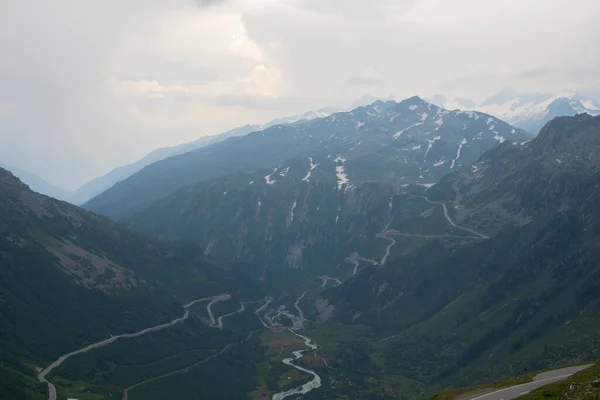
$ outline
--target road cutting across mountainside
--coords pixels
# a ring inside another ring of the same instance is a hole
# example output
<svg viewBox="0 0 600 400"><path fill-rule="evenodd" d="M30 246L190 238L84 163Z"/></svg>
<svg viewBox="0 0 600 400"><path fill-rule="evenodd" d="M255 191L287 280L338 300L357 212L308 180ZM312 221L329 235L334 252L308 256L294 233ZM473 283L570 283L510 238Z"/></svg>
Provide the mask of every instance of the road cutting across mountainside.
<svg viewBox="0 0 600 400"><path fill-rule="evenodd" d="M449 215L448 209L445 203L433 201L424 196L419 196L422 198L429 204L439 205L442 207L445 219L447 220L450 225L457 229L465 231L477 236L483 239L489 239L489 236L480 233L470 228L458 225L453 221Z"/></svg>

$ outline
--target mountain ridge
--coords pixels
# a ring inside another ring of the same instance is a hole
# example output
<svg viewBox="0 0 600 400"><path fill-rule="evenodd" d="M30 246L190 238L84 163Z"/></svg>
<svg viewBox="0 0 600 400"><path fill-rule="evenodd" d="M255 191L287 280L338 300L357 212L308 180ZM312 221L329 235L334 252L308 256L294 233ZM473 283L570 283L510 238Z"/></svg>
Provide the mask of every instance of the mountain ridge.
<svg viewBox="0 0 600 400"><path fill-rule="evenodd" d="M236 172L248 172L264 168L274 168L283 161L296 157L307 158L325 152L334 158L352 153L352 158L362 157L362 162L370 164L370 169L360 168L367 174L359 180L370 179L396 181L404 177L410 183L431 184L459 164L473 162L484 150L511 137L527 139L530 135L486 114L443 110L416 97L397 103L380 101L367 106L321 118L285 125L277 125L259 132L155 163L87 203L85 207L118 219L127 217L184 186ZM157 184L162 188L159 193L154 189ZM345 166L339 166L343 175Z"/></svg>

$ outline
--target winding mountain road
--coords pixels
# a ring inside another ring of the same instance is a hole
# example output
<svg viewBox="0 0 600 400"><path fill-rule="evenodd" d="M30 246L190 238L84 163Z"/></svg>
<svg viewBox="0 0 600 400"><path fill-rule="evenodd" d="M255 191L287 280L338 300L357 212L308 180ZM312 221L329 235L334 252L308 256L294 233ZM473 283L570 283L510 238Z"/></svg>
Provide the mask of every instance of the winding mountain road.
<svg viewBox="0 0 600 400"><path fill-rule="evenodd" d="M265 299L266 301L262 306L255 311L255 315L257 316L261 323L265 328L270 329L269 325L268 324L264 322L263 318L260 316L260 312L261 312L269 306L269 305L273 300L273 298L269 297Z"/></svg>
<svg viewBox="0 0 600 400"><path fill-rule="evenodd" d="M385 239L389 241L391 243L387 246L385 254L382 258L379 264L383 266L386 262L390 254L391 250L392 247L396 244L396 240L386 235L389 233L386 230L386 232L378 234L377 237Z"/></svg>
<svg viewBox="0 0 600 400"><path fill-rule="evenodd" d="M213 304L231 299L231 294L222 294L215 296L195 300L183 306L185 312L183 316L175 319L170 322L150 327L138 332L114 336L61 356L38 375L38 380L47 384L49 393L48 400L57 400L56 386L45 378L69 358L96 349L109 345L119 339L128 339L169 328L181 323L188 319L190 313L188 309L199 302L210 301L206 308L213 328L223 329L223 320L228 317L245 311L245 303L241 303L240 309L215 319L212 309ZM358 272L359 261L367 262L373 265L385 265L392 248L397 242L392 236L413 236L427 238L486 239L490 238L473 229L456 224L449 215L448 208L444 203L431 200L420 195L427 203L441 206L446 220L454 228L470 233L470 236L446 235L428 235L410 234L394 230L386 230L376 236L390 241L380 262L356 256L349 257L345 260L354 264L353 276ZM295 335L303 339L309 349L294 351L294 358L285 358L282 363L313 376L312 380L297 388L275 394L272 400L281 400L287 397L306 393L321 386L321 379L317 373L294 364L295 361L303 357L304 352L318 349L313 340L289 330ZM506 389L478 397L471 400L511 400L524 392L516 393L513 389L520 390L524 388L529 390L557 380L563 379L584 368L579 366L580 369L564 369L540 380ZM143 384L175 374L184 372L221 354L229 348L231 344L212 356L190 367L142 382L126 389L122 400L127 400L127 395L129 391ZM267 308L273 299L268 297L265 302L255 313L265 328L272 329L260 316L260 312ZM296 301L294 306L298 312L300 321L304 321L304 315L298 303L306 295L305 291ZM336 286L343 283L338 279L327 276L321 276L323 283L320 288L324 288L329 280L336 282ZM383 339L388 340L394 337Z"/></svg>
<svg viewBox="0 0 600 400"><path fill-rule="evenodd" d="M236 314L239 314L245 311L245 303L241 303L239 309L235 311L228 314L223 315L219 317L218 317L216 326L211 325L211 327L217 328L219 329L223 329L223 320L228 317L232 316Z"/></svg>
<svg viewBox="0 0 600 400"><path fill-rule="evenodd" d="M96 343L91 344L83 348L61 356L49 366L40 372L38 376L39 381L47 384L49 392L48 400L57 400L57 394L55 385L48 381L46 377L68 359L73 356L106 346L114 342L119 339L129 339L139 337L154 332L169 328L181 323L188 319L189 315L189 311L188 308L199 302L218 299L231 295L225 294L221 294L216 296L199 299L184 305L185 312L183 316L166 323L147 328L138 332L113 336L112 337Z"/></svg>
<svg viewBox="0 0 600 400"><path fill-rule="evenodd" d="M338 286L342 284L342 283L339 279L330 277L331 276L326 275L318 277L320 278L323 282L320 288L325 288L325 285L326 287L328 281L332 281L336 283L335 284L334 286Z"/></svg>
<svg viewBox="0 0 600 400"><path fill-rule="evenodd" d="M299 303L304 297L306 295L307 291L305 291L302 295L298 297L298 298L294 304L295 309L298 311L298 317L299 317L301 321L303 321L305 320L303 310L300 308Z"/></svg>
<svg viewBox="0 0 600 400"><path fill-rule="evenodd" d="M433 234L429 235L408 233L395 230L389 230L384 233L387 235L396 236L413 237L417 237L429 239L441 238L460 239L470 239L483 240L482 236L473 236L465 235L465 236L446 234Z"/></svg>
<svg viewBox="0 0 600 400"><path fill-rule="evenodd" d="M458 225L453 221L449 215L447 205L441 202L433 201L424 196L419 196L423 199L430 204L439 205L442 207L445 218L451 226L455 227L454 228L468 232L481 238L482 239L489 239L489 236L487 236L478 232L473 229L466 227Z"/></svg>
<svg viewBox="0 0 600 400"><path fill-rule="evenodd" d="M350 263L354 265L352 276L354 276L357 274L359 266L360 266L360 262L363 262L374 266L379 265L379 263L373 259L369 259L362 257L357 253L353 253L351 256L347 257L344 261Z"/></svg>
<svg viewBox="0 0 600 400"><path fill-rule="evenodd" d="M392 247L396 245L396 240L390 236L418 237L431 239L436 238L469 239L475 239L480 240L485 239L489 239L489 237L476 231L476 230L456 224L450 216L446 205L441 202L433 201L423 196L418 196L430 204L442 206L444 216L448 223L455 228L472 234L468 236L463 236L447 234L431 234L433 235L415 234L407 233L395 230L388 230L389 224L384 231L378 234L377 237L384 239L390 242L386 249L386 251L378 265L385 265L390 254ZM357 261L350 257L345 260L354 263ZM355 274L357 267L355 263Z"/></svg>
<svg viewBox="0 0 600 400"><path fill-rule="evenodd" d="M357 273L359 265L359 261L356 259L349 257L345 259L345 262L353 263L354 267L352 275L353 276L355 276Z"/></svg>
<svg viewBox="0 0 600 400"><path fill-rule="evenodd" d="M214 317L212 310L212 306L217 303L220 302L228 300L232 297L228 294L223 294L221 295L215 296L212 300L207 306L207 311L211 320L211 322L210 327L217 328L222 328L222 324L218 324Z"/></svg>

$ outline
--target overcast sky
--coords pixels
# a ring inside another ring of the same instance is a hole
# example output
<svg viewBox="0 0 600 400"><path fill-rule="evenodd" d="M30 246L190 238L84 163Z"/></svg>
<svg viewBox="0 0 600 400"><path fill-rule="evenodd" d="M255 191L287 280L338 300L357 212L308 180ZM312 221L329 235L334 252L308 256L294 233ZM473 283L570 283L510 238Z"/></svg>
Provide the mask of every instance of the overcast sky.
<svg viewBox="0 0 600 400"><path fill-rule="evenodd" d="M400 99L417 94L425 98L437 93L481 100L508 86L519 92L547 92L574 91L593 96L600 93L600 0L165 0L0 0L0 162L21 167L61 186L72 189L120 165L134 161L155 148L186 142L248 123L260 123L278 117L327 106L345 106L364 94Z"/></svg>

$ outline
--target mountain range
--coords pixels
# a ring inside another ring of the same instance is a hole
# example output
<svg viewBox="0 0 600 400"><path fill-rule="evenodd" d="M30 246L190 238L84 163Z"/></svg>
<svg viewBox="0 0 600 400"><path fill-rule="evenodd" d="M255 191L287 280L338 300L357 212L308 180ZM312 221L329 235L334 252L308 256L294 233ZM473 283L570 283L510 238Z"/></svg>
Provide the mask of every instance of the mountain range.
<svg viewBox="0 0 600 400"><path fill-rule="evenodd" d="M282 118L276 119L263 125L254 124L235 128L217 135L205 136L195 141L170 147L156 149L136 162L119 167L100 177L93 179L74 191L56 187L36 175L12 166L2 165L2 167L12 172L35 191L73 204L80 205L95 197L119 182L127 178L147 166L164 159L191 151L235 137L242 136L255 131L259 131L275 125L292 123L304 120L308 120L327 116L341 110L330 107Z"/></svg>
<svg viewBox="0 0 600 400"><path fill-rule="evenodd" d="M486 150L508 139L529 140L532 135L514 128L502 121L483 113L444 110L415 96L399 103L392 101L379 101L367 106L321 118L284 125L279 125L158 162L147 167L88 202L84 207L116 219L124 219L183 187L203 181L222 178L235 173L252 172L263 176L246 180L275 187L284 162L297 158L305 160L300 183L313 164L329 165L336 182L332 187L347 190L360 182L374 181L407 184L431 185L454 168L472 163Z"/></svg>
<svg viewBox="0 0 600 400"><path fill-rule="evenodd" d="M195 141L171 147L156 149L138 161L116 168L105 175L94 179L73 191L56 187L37 176L19 168L5 165L3 167L10 170L36 191L74 204L81 205L147 166L164 159L198 149L233 137L242 136L255 131L259 131L273 126L326 117L337 112L343 112L341 108L328 107L313 111L273 120L263 125L246 125L217 135L203 137ZM600 115L600 104L594 100L579 96L572 93L555 95L533 94L520 94L507 89L478 104L470 99L458 98L448 101L443 95L434 96L432 103L450 109L475 110L492 115L532 134L536 134L545 123L558 116L570 116L580 113ZM379 99L373 96L366 95L351 104L349 109L353 109L371 104ZM383 101L393 100L391 96Z"/></svg>
<svg viewBox="0 0 600 400"><path fill-rule="evenodd" d="M307 385L304 398L421 399L443 387L473 385L570 362L589 361L600 357L600 269L597 264L600 229L600 117L586 114L555 118L535 136L485 113L443 109L414 96L401 102L379 101L344 112L279 124L161 160L143 168L86 204L87 208L123 223L36 193L5 169L0 170L0 398L45 399L53 381L60 398L130 399L191 398L279 398ZM88 348L47 371L60 356Z"/></svg>

